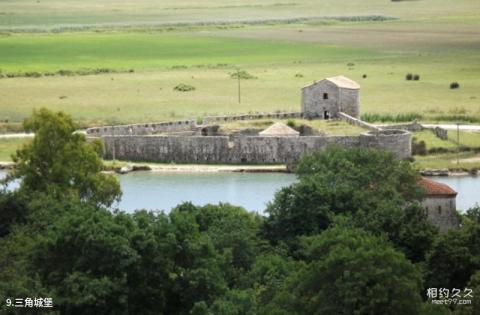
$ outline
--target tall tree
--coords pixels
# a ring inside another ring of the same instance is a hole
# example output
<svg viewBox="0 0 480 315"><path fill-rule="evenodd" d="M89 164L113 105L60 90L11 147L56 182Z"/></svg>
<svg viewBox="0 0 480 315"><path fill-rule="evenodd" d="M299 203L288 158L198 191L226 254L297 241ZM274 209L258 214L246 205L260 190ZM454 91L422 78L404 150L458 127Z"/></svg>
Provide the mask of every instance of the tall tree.
<svg viewBox="0 0 480 315"><path fill-rule="evenodd" d="M274 245L283 240L295 248L298 236L319 234L329 226L336 216L343 215L352 217L358 226L378 234L384 233L414 261L422 260L432 241L435 229L427 220L425 215L418 206L411 204L422 197L422 190L417 184L418 176L415 170L406 162L395 159L393 154L385 151L362 148L348 149L330 146L325 152L318 152L302 158L297 169L298 182L279 191L272 202L267 207L268 216L263 227L263 233Z"/></svg>
<svg viewBox="0 0 480 315"><path fill-rule="evenodd" d="M422 306L420 294L421 288L421 274L412 263L408 261L402 253L397 251L383 238L374 236L362 230L343 226L334 226L319 235L309 237L304 239L306 266L297 273L291 276L285 289L278 294L269 304L273 313L283 314L273 310L277 309L289 311L290 314L310 315L317 314L333 315L342 314L382 314L387 315L400 314L420 314Z"/></svg>
<svg viewBox="0 0 480 315"><path fill-rule="evenodd" d="M21 191L46 193L60 199L71 197L97 205L108 206L120 198L121 194L119 183L114 177L102 174L102 162L99 156L99 143L88 143L84 135L75 132L76 127L71 117L61 112L55 113L43 108L34 112L32 116L24 121L23 126L26 131L36 133L33 141L20 148L13 157L16 167L11 178L22 178Z"/></svg>

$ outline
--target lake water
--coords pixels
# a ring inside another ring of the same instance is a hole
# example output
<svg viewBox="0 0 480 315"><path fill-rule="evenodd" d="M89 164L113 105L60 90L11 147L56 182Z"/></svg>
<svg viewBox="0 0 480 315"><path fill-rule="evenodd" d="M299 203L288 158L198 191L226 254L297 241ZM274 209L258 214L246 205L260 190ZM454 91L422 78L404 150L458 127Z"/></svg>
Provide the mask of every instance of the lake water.
<svg viewBox="0 0 480 315"><path fill-rule="evenodd" d="M266 203L273 199L275 192L279 189L289 185L296 181L296 175L280 173L170 173L135 172L119 176L123 195L119 208L126 211L130 212L136 209L167 210L185 201L191 201L195 204L200 205L211 203L227 202L232 204L241 206L252 211L262 212L265 208ZM463 177L436 177L432 179L449 185L458 192L457 201L457 209L465 210L480 202L480 177L461 176ZM6 172L0 171L0 178L4 176Z"/></svg>
<svg viewBox="0 0 480 315"><path fill-rule="evenodd" d="M133 172L119 177L123 193L120 208L129 211L140 208L169 210L180 203L191 200L194 204L200 205L223 202L242 206L249 210L261 212L265 209L266 203L271 200L277 190L294 182L296 178L293 174L275 173L166 173L143 172Z"/></svg>

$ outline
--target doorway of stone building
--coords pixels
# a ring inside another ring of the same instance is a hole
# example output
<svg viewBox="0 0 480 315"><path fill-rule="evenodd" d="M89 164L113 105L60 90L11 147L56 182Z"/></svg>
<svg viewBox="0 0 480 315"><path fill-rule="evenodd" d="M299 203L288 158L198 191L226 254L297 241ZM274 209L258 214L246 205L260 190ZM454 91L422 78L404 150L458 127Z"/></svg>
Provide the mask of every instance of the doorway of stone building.
<svg viewBox="0 0 480 315"><path fill-rule="evenodd" d="M330 118L330 114L329 111L324 111L324 119L327 120Z"/></svg>

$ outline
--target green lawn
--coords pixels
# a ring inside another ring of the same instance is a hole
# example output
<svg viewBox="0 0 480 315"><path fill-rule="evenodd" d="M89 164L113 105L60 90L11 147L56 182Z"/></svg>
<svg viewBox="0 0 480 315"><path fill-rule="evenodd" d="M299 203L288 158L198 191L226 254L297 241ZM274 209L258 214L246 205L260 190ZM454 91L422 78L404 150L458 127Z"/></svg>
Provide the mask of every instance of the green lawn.
<svg viewBox="0 0 480 315"><path fill-rule="evenodd" d="M11 161L11 155L15 153L17 149L21 147L24 143L25 143L30 140L29 139L21 138L15 138L3 139L4 138L0 139L0 161Z"/></svg>
<svg viewBox="0 0 480 315"><path fill-rule="evenodd" d="M465 152L458 154L459 162L457 165L457 153L440 154L424 156L415 156L415 160L413 163L414 167L420 170L425 169L462 169L466 170L475 169L480 169L480 155L469 152Z"/></svg>
<svg viewBox="0 0 480 315"><path fill-rule="evenodd" d="M306 43L299 43L280 41L269 41L250 39L224 38L203 36L180 33L174 35L161 33L116 33L101 34L83 33L28 35L14 35L0 38L0 61L3 72L56 71L63 69L74 70L85 68L109 68L121 70L131 69L142 70L152 70L183 66L211 67L228 66L233 69L236 65L261 65L265 67L299 61L307 63L329 62L338 62L355 59L369 59L380 54L364 48L341 48L334 46Z"/></svg>
<svg viewBox="0 0 480 315"><path fill-rule="evenodd" d="M442 148L451 150L455 150L458 146L457 145L457 132L453 130L448 130L448 140L443 140L436 137L432 131L428 130L424 130L422 131L413 133L413 137L417 139L417 142L424 141L427 146L427 150L434 148ZM459 134L460 145L465 147L474 148L480 148L480 133L474 132L460 131Z"/></svg>
<svg viewBox="0 0 480 315"><path fill-rule="evenodd" d="M221 131L228 133L241 130L248 128L265 129L272 125L274 122L281 122L285 124L289 122L294 122L295 126L306 125L311 127L327 135L358 135L367 132L368 130L355 126L349 124L343 121L331 120L315 120L293 119L284 120L268 119L261 119L257 120L236 121L225 123L220 123Z"/></svg>
<svg viewBox="0 0 480 315"><path fill-rule="evenodd" d="M203 2L166 0L161 2L150 0L105 1L100 4L92 0L78 1L43 0L39 2L23 0L2 2L0 13L0 27L6 30L0 34L0 68L4 73L37 71L41 73L88 68L106 68L123 71L134 68L135 73L116 73L82 76L46 76L38 78L0 78L0 122L19 122L30 114L33 108L44 107L69 112L83 126L117 123L135 123L238 113L300 110L300 90L302 86L325 77L343 74L361 83L361 112L375 114L417 113L422 115L424 121L455 121L463 116L473 121L480 121L480 3L475 0L431 0L395 2L382 0L326 0L319 6L317 1L305 0L289 2L246 0L208 0ZM399 18L391 21L344 22L320 19L270 23L267 19L381 15ZM81 27L92 24L98 28L89 31L56 33L10 33L6 28ZM246 70L258 78L241 82L242 103L237 102L237 82L229 76L238 67ZM152 24L199 22L206 24L220 20L231 21L230 25L163 26L159 28ZM181 83L192 85L197 89L191 92L174 92L173 87ZM420 74L420 81L405 81L406 73ZM449 84L455 81L460 83L460 90L450 90ZM246 25L244 19L258 20L258 25ZM104 24L115 23L115 28L102 29Z"/></svg>
<svg viewBox="0 0 480 315"><path fill-rule="evenodd" d="M200 23L224 21L239 21L250 20L261 21L267 19L283 19L303 17L377 15L393 16L403 18L426 18L447 16L454 18L463 14L474 15L479 10L480 6L477 0L437 0L405 1L397 2L382 0L324 0L320 1L310 0L205 0L201 1L187 0L101 0L43 0L39 1L23 0L1 0L0 28L6 29L23 28L44 28L81 27L87 25L111 25L120 26L189 23Z"/></svg>

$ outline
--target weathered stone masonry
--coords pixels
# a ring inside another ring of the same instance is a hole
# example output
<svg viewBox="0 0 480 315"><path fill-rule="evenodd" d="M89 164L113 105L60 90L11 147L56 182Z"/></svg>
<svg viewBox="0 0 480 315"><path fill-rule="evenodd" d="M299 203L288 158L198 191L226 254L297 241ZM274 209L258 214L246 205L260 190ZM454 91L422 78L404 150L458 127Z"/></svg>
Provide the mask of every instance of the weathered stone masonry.
<svg viewBox="0 0 480 315"><path fill-rule="evenodd" d="M324 149L330 145L337 145L347 147L368 147L389 150L398 158L406 159L411 157L411 134L404 130L385 130L359 120L359 84L343 76L337 76L314 83L302 89L302 112L255 114L204 117L203 126L198 126L194 120L90 128L86 131L89 136L102 137L105 145L105 158L112 158L114 150L116 158L124 160L187 163L232 163L283 164L292 165L298 161L302 155ZM358 136L299 136L295 137L279 136L246 135L210 136L208 132L201 136L194 135L196 130L210 124L241 120L262 119L267 118L283 119L294 118L321 119L340 118L352 124L365 128L370 131ZM188 135L163 134L181 132L192 132Z"/></svg>
<svg viewBox="0 0 480 315"><path fill-rule="evenodd" d="M249 163L268 164L281 163L292 164L299 160L302 155L324 149L330 145L337 145L347 147L369 147L389 150L397 157L401 159L409 158L411 154L411 134L405 131L397 130L389 130L376 133L368 132L359 136L308 136L292 138L286 137L270 137L246 136L231 139L227 136L103 136L106 158L112 158L113 144L115 142L115 154L118 159L137 161L189 163Z"/></svg>

